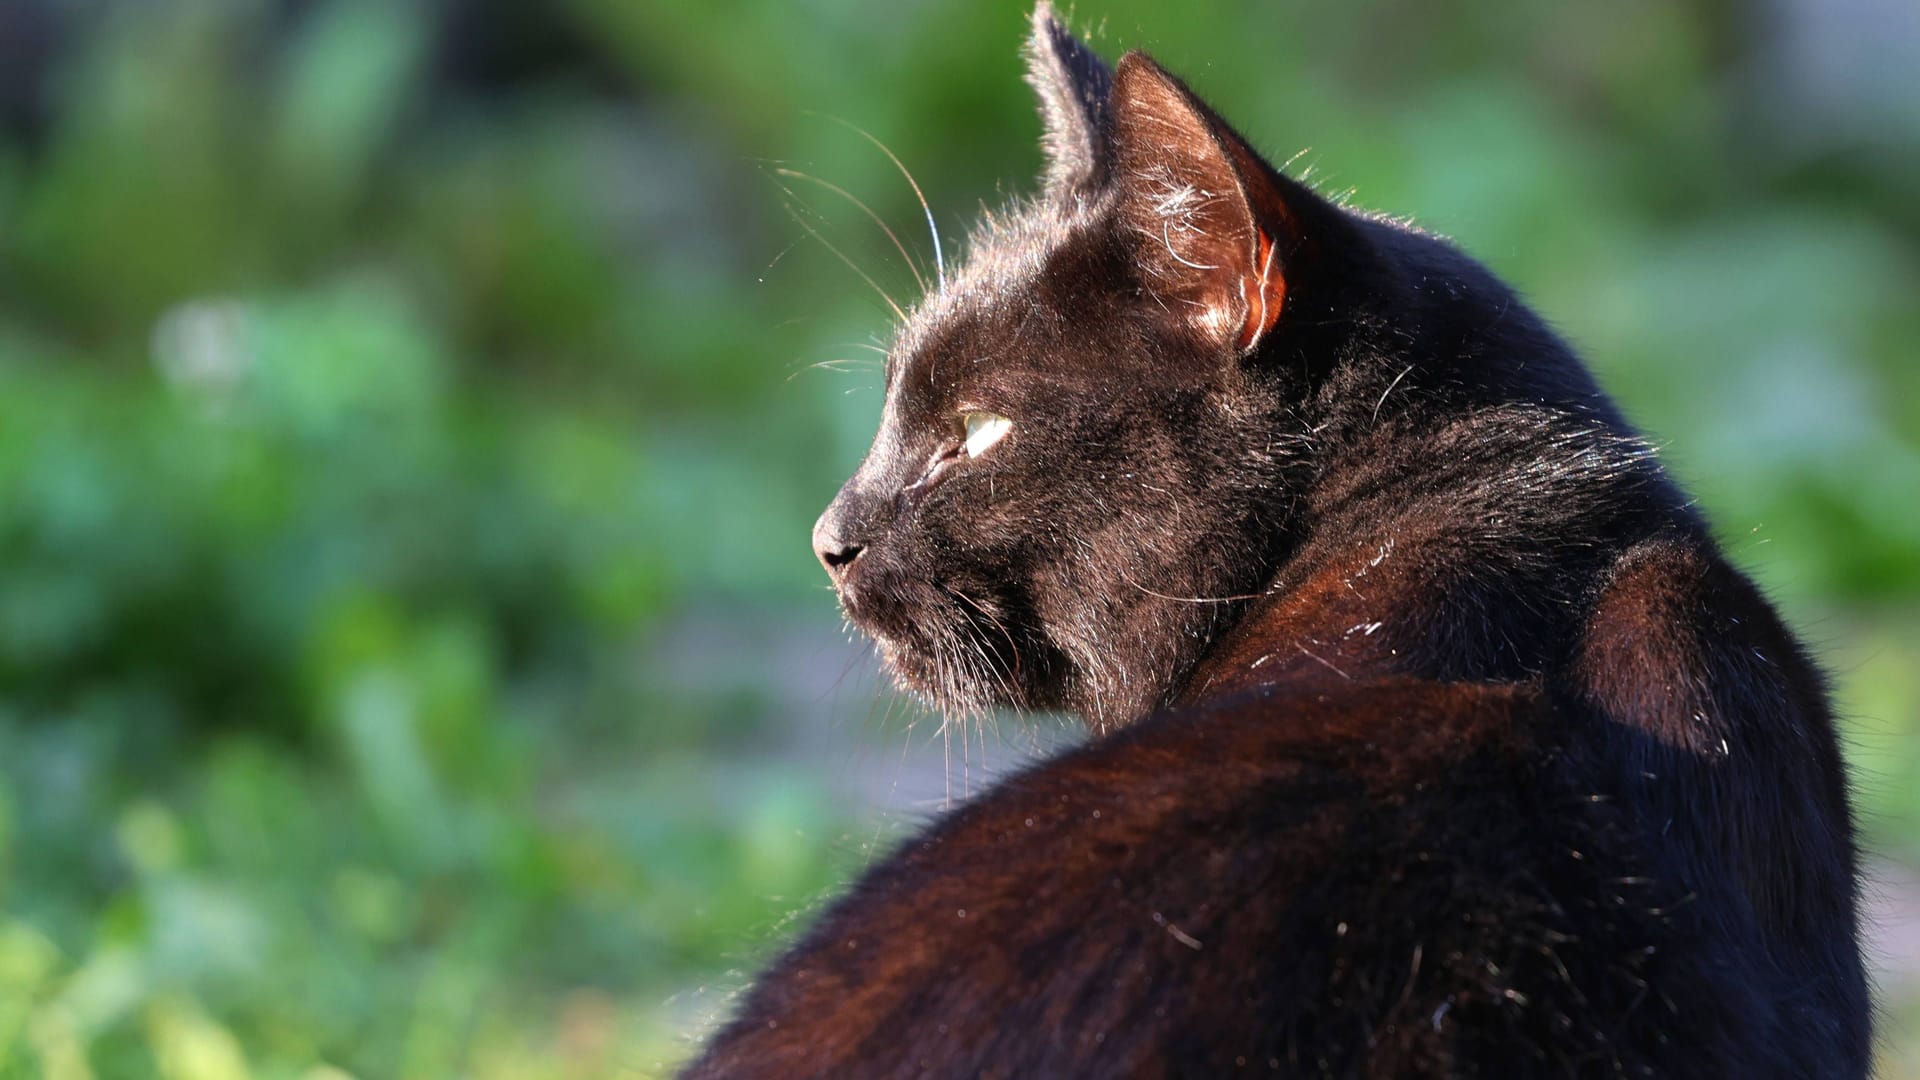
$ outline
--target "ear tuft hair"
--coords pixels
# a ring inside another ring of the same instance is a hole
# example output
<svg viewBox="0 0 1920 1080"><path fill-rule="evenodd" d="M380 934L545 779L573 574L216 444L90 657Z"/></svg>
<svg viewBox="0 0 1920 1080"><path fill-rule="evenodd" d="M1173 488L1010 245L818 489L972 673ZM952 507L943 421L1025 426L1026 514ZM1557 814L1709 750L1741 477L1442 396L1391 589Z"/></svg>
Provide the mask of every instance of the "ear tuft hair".
<svg viewBox="0 0 1920 1080"><path fill-rule="evenodd" d="M1240 355L1251 351L1277 323L1285 299L1284 252L1290 245L1290 212L1259 155L1182 83L1144 53L1130 52L1120 60L1110 102L1110 147L1112 179L1121 216L1135 236L1146 288L1197 332Z"/></svg>

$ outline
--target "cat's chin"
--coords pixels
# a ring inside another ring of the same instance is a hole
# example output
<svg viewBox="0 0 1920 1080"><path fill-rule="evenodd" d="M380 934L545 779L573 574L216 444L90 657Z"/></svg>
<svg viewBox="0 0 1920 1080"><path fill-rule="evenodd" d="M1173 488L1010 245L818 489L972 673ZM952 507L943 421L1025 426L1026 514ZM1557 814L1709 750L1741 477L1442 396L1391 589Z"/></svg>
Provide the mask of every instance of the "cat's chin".
<svg viewBox="0 0 1920 1080"><path fill-rule="evenodd" d="M1010 681L1001 672L998 660L987 660L982 651L964 648L953 652L915 640L904 640L886 635L870 634L886 673L899 691L913 698L930 710L950 720L981 717L1001 709L1027 711L1038 707L1030 688Z"/></svg>
<svg viewBox="0 0 1920 1080"><path fill-rule="evenodd" d="M874 642L883 665L896 687L947 717L979 715L1000 708L1031 709L1034 695L1021 676L1035 669L1035 660L1014 655L1013 635L986 589L969 587L964 591L951 585L887 575L841 591L842 609L850 626Z"/></svg>
<svg viewBox="0 0 1920 1080"><path fill-rule="evenodd" d="M930 710L950 718L978 715L1002 706L1017 707L1015 702L996 700L979 685L971 673L945 661L924 647L896 642L884 637L875 637L884 668L899 690L917 699Z"/></svg>

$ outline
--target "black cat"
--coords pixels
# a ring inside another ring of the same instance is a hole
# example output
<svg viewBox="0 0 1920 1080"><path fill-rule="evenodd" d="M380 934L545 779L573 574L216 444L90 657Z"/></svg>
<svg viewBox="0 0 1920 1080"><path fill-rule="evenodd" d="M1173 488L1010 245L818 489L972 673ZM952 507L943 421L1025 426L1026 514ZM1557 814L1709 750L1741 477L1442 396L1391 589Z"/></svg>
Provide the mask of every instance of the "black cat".
<svg viewBox="0 0 1920 1080"><path fill-rule="evenodd" d="M1041 7L1028 53L1047 131L1044 191L983 227L968 266L911 316L891 350L882 427L869 455L820 520L813 539L851 619L876 639L897 679L951 715L1002 705L1075 710L1101 735L961 806L859 881L751 991L689 1077L1150 1076L1154 1075L1860 1077L1870 1066L1870 1004L1857 946L1855 855L1844 771L1820 674L1571 353L1507 287L1440 238L1333 205L1273 169L1185 86L1139 52L1109 70Z"/></svg>

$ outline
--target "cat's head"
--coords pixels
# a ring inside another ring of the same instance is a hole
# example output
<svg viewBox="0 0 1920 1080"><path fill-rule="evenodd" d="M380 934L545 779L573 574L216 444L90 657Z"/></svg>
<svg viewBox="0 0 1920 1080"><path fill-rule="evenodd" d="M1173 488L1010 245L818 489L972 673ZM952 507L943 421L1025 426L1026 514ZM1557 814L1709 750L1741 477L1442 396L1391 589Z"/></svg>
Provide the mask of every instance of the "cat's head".
<svg viewBox="0 0 1920 1080"><path fill-rule="evenodd" d="M1308 401L1343 348L1342 328L1365 323L1332 268L1367 245L1358 222L1279 174L1183 84L1142 53L1128 53L1112 70L1040 7L1028 48L1029 78L1040 96L1046 164L1039 195L988 221L974 238L968 262L906 319L889 352L883 417L871 451L816 524L813 541L852 623L875 639L897 680L951 715L1001 705L1075 710L1097 725L1128 720L1162 702L1246 593L1260 590L1283 551L1316 431Z"/></svg>

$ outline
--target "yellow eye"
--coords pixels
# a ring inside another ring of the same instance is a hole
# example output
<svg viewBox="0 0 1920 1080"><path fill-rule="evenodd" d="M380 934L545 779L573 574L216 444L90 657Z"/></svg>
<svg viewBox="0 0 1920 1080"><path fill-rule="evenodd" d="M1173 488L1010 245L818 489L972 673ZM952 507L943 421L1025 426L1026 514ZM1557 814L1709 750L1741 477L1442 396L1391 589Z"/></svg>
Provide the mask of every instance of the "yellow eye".
<svg viewBox="0 0 1920 1080"><path fill-rule="evenodd" d="M979 457L1001 440L1011 431L1012 423L1011 419L989 412L968 412L961 415L965 436L964 449L969 457Z"/></svg>

